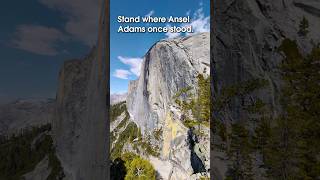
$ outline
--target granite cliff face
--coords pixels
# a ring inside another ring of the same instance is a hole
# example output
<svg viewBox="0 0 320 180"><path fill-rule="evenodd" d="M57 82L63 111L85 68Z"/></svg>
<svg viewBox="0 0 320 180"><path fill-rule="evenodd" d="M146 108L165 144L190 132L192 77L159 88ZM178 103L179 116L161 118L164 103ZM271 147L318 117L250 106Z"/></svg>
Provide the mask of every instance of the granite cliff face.
<svg viewBox="0 0 320 180"><path fill-rule="evenodd" d="M108 179L108 138L107 103L109 103L107 91L107 49L108 33L106 14L108 4L102 1L102 11L99 24L99 35L96 47L92 49L89 55L83 59L77 59L65 62L59 74L59 82L56 100L21 100L8 104L0 106L0 137L1 145L8 144L2 147L0 154L2 159L6 156L11 156L1 163L0 179L5 178L41 180L49 179L84 180L101 180ZM12 133L17 135L11 137Z"/></svg>
<svg viewBox="0 0 320 180"><path fill-rule="evenodd" d="M130 82L126 102L128 111L130 118L141 130L143 136L148 137L152 146L159 150L159 157L150 156L143 154L153 165L161 178L166 179L196 179L201 176L208 177L208 170L210 169L209 156L209 127L201 125L199 127L204 135L200 137L193 132L193 129L188 127L184 124L185 116L182 109L176 104L175 95L184 89L189 89L189 93L195 94L198 90L197 86L198 82L197 77L200 74L206 78L208 78L210 71L210 33L201 33L191 36L165 40L161 40L153 45L143 58L140 75L138 79ZM161 131L161 136L157 138L152 137L156 131Z"/></svg>
<svg viewBox="0 0 320 180"><path fill-rule="evenodd" d="M282 110L280 103L280 91L282 84L279 66L284 55L278 51L281 42L286 38L295 40L303 53L309 52L312 47L311 41L319 42L320 36L318 30L320 26L320 2L315 0L281 0L277 1L267 0L243 0L239 1L233 0L216 0L214 6L214 16L212 21L212 25L214 32L213 40L212 63L213 67L212 71L213 91L214 103L223 95L223 89L252 79L263 79L267 81L267 86L263 88L248 94L244 98L236 97L222 110L212 112L213 119L218 119L228 127L229 129L232 123L241 121L251 116L242 108L252 99L259 98L270 107L270 113L272 117L276 117ZM211 154L211 165L213 173L215 179L224 179L227 171L227 167L229 163L224 154L216 148L216 144L220 144L221 138L212 135L214 143L210 146L214 149ZM299 25L304 16L309 20L309 34L305 37L299 36ZM262 179L259 175L254 178ZM260 172L255 171L256 175Z"/></svg>
<svg viewBox="0 0 320 180"><path fill-rule="evenodd" d="M243 81L254 78L262 78L268 80L270 85L265 91L263 99L272 105L275 115L279 110L279 101L278 92L281 84L280 79L279 64L283 58L283 54L279 53L278 48L284 38L288 38L296 40L304 54L312 49L310 41L319 42L320 38L318 31L320 27L319 16L318 12L320 9L320 2L313 0L306 1L300 0L284 0L280 1L262 0L251 1L247 0L241 1L230 1L232 0L223 1L219 0L215 2L214 9L215 14L214 21L215 35L213 57L214 70L213 75L217 91L215 93L219 94L219 90L224 87ZM303 17L309 18L310 27L310 31L307 37L302 37L298 35L299 25ZM232 110L231 116L234 120L241 116L239 111Z"/></svg>
<svg viewBox="0 0 320 180"><path fill-rule="evenodd" d="M209 32L197 35L169 40L163 40L155 44L146 54L142 63L141 69L141 73L138 80L130 82L128 90L127 104L128 110L132 118L142 129L142 131L158 128L164 125L164 120L170 110L169 105L173 104L173 97L179 90L190 86L193 87L196 82L196 76L199 74L209 75L210 69L209 55L210 51L210 47Z"/></svg>
<svg viewBox="0 0 320 180"><path fill-rule="evenodd" d="M56 145L56 150L65 172L66 179L106 179L107 157L107 116L106 112L107 108L106 103L106 78L99 73L100 68L105 69L104 65L97 60L102 57L97 56L98 49L93 49L90 55L83 60L74 60L65 63L61 71L59 81L60 82L57 97L55 117L53 123L53 133Z"/></svg>
<svg viewBox="0 0 320 180"><path fill-rule="evenodd" d="M95 179L100 180L108 178L107 170L108 166L108 129L107 104L109 100L107 92L108 83L107 76L107 52L108 48L106 43L108 31L107 25L108 20L106 14L108 4L102 0L98 32L97 45L85 59L66 62L62 68L59 78L59 84L56 101L56 110L53 125L53 135L56 147L56 152L59 159L64 170L65 179L78 180L82 180Z"/></svg>

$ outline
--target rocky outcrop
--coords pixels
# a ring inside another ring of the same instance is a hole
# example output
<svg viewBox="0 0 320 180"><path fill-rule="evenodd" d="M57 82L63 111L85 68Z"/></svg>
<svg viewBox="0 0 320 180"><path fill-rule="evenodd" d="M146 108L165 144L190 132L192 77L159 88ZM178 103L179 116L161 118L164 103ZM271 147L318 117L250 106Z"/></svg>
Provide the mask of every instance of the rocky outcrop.
<svg viewBox="0 0 320 180"><path fill-rule="evenodd" d="M173 97L181 88L193 87L196 83L196 76L200 73L208 76L210 71L209 55L210 51L209 33L203 33L197 35L169 40L163 40L157 43L148 51L143 60L141 68L141 73L138 80L130 82L128 90L127 104L128 110L134 121L141 127L142 131L146 130L149 131L163 125L165 119L169 111L169 105L172 104Z"/></svg>
<svg viewBox="0 0 320 180"><path fill-rule="evenodd" d="M28 129L32 127L39 127L46 124L51 123L53 118L54 108L55 101L51 99L22 99L11 103L5 104L0 106L0 135L11 136L11 135L19 133L23 130Z"/></svg>
<svg viewBox="0 0 320 180"><path fill-rule="evenodd" d="M212 20L214 32L213 40L214 44L212 54L213 58L212 63L214 67L212 70L212 78L214 83L213 92L215 98L222 96L223 88L229 87L238 83L253 79L263 79L268 82L266 87L258 91L251 93L246 97L257 97L261 99L270 107L272 116L275 117L281 112L280 99L280 90L282 84L278 67L283 57L278 48L284 38L288 38L296 40L303 53L309 52L312 47L310 41L319 42L320 38L318 31L320 26L319 15L320 5L319 1L313 0L283 0L279 1L267 0L216 0L214 6L214 10L215 15ZM249 115L241 108L249 99L235 98L227 108L222 112L213 112L213 119L221 119L226 125L245 119ZM211 155L211 161L213 173L216 179L224 179L228 163L223 154L214 148ZM309 20L309 33L306 38L298 35L299 24L304 16ZM214 136L213 141L217 141L220 139Z"/></svg>
<svg viewBox="0 0 320 180"><path fill-rule="evenodd" d="M146 156L154 166L160 177L164 179L195 179L203 174L204 178L210 168L209 157L209 130L207 127L207 138L201 139L204 141L194 141L196 136L192 131L183 124L183 117L180 108L176 106L174 96L183 89L190 88L191 93L197 92L197 77L200 73L205 77L209 77L210 67L209 57L210 51L210 37L209 33L201 33L192 36L162 40L154 44L146 54L143 59L140 76L137 80L129 82L128 95L126 100L128 111L132 120L137 124L144 136L152 135L155 130L162 129L162 135L160 141L151 137L151 144L158 145L161 154L158 158L150 156ZM197 143L205 145L201 148ZM203 150L201 155L198 149Z"/></svg>
<svg viewBox="0 0 320 180"><path fill-rule="evenodd" d="M104 75L105 67L104 61L99 61L98 50L94 48L89 55L83 60L73 60L65 63L60 73L59 82L59 87L57 95L57 101L55 117L53 123L53 133L56 145L57 154L65 171L66 179L72 179L76 180L87 179L106 179L107 161L107 127L106 112L107 108L106 103L106 80ZM101 74L99 71L100 67L103 71Z"/></svg>

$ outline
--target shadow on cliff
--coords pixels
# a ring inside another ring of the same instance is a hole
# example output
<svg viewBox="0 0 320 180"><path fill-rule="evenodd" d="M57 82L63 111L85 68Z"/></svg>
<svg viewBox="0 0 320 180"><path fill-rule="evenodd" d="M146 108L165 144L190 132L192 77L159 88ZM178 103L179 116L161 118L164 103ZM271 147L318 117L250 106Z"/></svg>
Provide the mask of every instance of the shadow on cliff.
<svg viewBox="0 0 320 180"><path fill-rule="evenodd" d="M198 156L194 151L194 147L196 143L199 143L197 136L193 133L193 128L190 128L188 131L188 138L189 148L191 152L190 161L191 159L191 165L193 169L194 173L194 174L203 172L207 172L206 171L205 167L201 160Z"/></svg>

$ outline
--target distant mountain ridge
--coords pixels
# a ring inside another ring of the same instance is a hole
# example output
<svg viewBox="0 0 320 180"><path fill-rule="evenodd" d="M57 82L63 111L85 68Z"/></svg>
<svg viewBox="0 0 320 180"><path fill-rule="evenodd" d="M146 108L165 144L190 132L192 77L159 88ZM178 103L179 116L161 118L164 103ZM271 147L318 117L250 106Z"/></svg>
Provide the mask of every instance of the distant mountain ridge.
<svg viewBox="0 0 320 180"><path fill-rule="evenodd" d="M127 95L127 93L114 93L110 95L110 104L113 105L123 101L126 101Z"/></svg>
<svg viewBox="0 0 320 180"><path fill-rule="evenodd" d="M51 123L53 119L53 115L55 107L55 99L20 99L13 102L1 105L0 106L0 135L5 135L9 136L21 132L21 130L28 129L32 127L37 127Z"/></svg>

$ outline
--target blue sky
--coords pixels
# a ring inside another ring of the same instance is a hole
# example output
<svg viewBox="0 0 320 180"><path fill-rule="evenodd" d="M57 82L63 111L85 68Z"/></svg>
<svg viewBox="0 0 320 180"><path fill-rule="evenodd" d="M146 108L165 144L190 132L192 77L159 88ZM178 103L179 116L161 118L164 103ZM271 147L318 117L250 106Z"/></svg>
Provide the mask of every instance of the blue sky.
<svg viewBox="0 0 320 180"><path fill-rule="evenodd" d="M58 74L62 65L66 60L75 59L81 59L87 55L92 47L96 43L100 5L100 0L30 0L26 1L16 0L10 0L2 3L0 7L0 20L1 24L0 33L0 104L4 102L11 101L20 98L54 98L56 94L58 79ZM204 17L209 17L209 0L141 0L137 1L127 0L111 0L111 92L123 92L127 90L128 81L136 78L139 71L138 62L152 44L161 39L166 38L166 34L119 34L116 32L119 24L115 21L118 15L134 16L138 15L143 16L153 11L153 16L184 16L189 10L190 16L194 16L194 13L202 7L203 9L202 13ZM121 76L129 79L118 78L112 75L118 70L118 75L126 75L128 76Z"/></svg>
<svg viewBox="0 0 320 180"><path fill-rule="evenodd" d="M99 13L99 0L31 0L25 1L17 0L3 1L0 8L0 22L1 22L0 35L0 104L5 102L14 100L18 98L54 98L57 90L58 76L59 71L64 61L70 59L84 58L89 52L91 48L95 43L97 35L97 25Z"/></svg>
<svg viewBox="0 0 320 180"><path fill-rule="evenodd" d="M146 24L122 24L117 22L117 16L142 16L149 15L158 17L181 16L190 15L193 27L196 33L197 32L209 31L210 0L141 0L137 1L127 0L111 0L111 4L110 21L111 25L110 34L111 39L110 50L110 83L111 93L123 93L127 91L128 83L131 80L137 79L139 74L141 59L152 45L159 40L176 36L176 34L156 33L117 33L119 25L144 26L149 26ZM163 24L148 24L152 26L165 26L168 24ZM172 25L181 26L183 24L170 24ZM184 34L179 35L183 36Z"/></svg>

